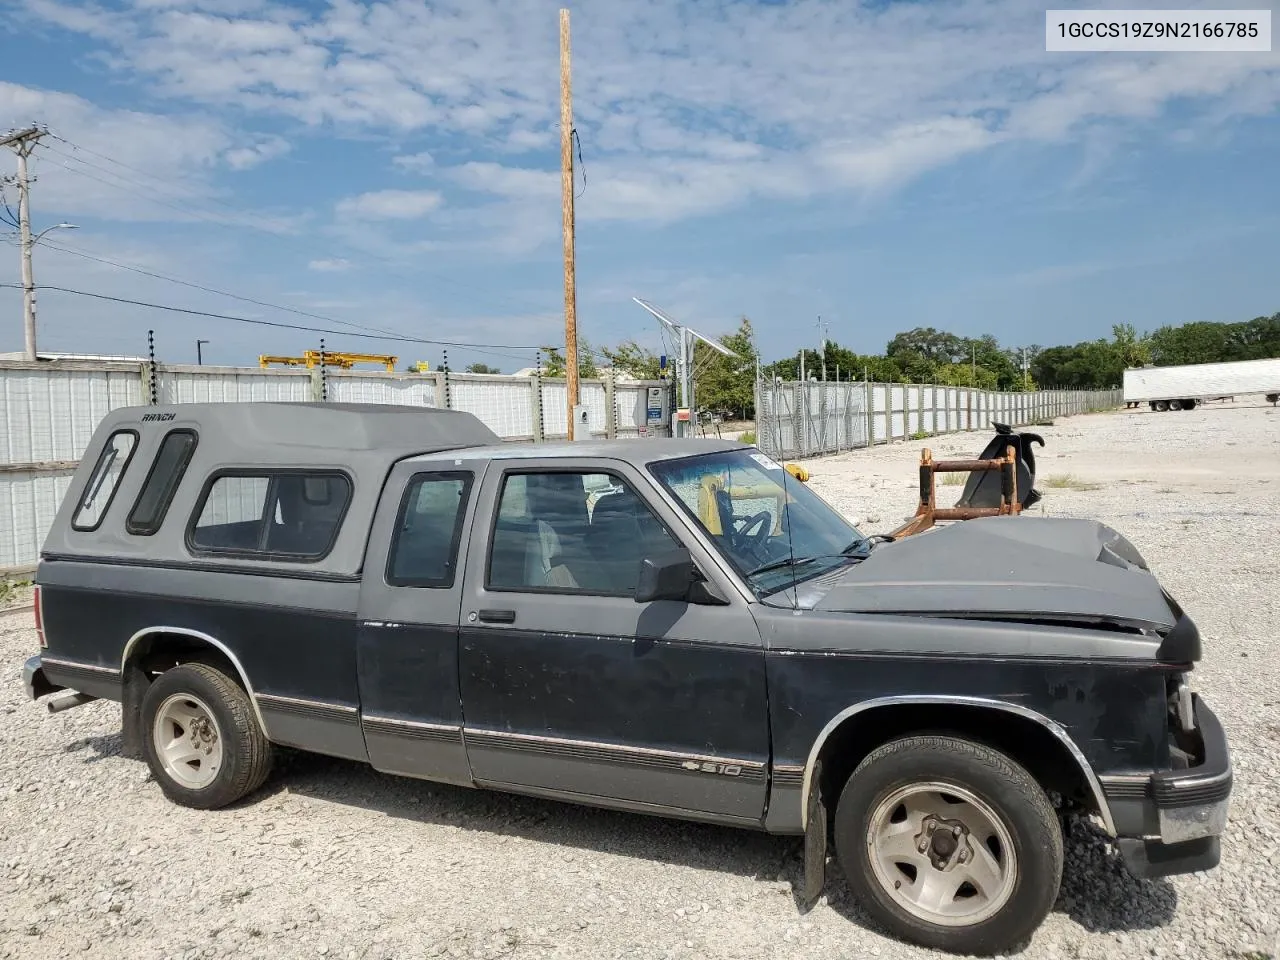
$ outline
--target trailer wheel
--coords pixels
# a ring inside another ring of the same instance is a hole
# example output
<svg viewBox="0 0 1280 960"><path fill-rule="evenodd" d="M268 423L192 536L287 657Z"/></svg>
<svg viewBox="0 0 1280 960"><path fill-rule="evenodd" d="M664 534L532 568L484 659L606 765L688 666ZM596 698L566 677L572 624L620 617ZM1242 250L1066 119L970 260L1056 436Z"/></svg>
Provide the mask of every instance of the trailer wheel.
<svg viewBox="0 0 1280 960"><path fill-rule="evenodd" d="M1168 409L1174 411L1179 411L1183 409L1183 401L1175 398L1168 402Z"/></svg>
<svg viewBox="0 0 1280 960"><path fill-rule="evenodd" d="M1153 401L1153 409L1159 412L1166 412L1170 407L1170 402L1163 400Z"/></svg>
<svg viewBox="0 0 1280 960"><path fill-rule="evenodd" d="M1280 402L1280 394L1273 393L1266 395L1266 400L1274 405L1276 405L1279 400Z"/></svg>
<svg viewBox="0 0 1280 960"><path fill-rule="evenodd" d="M1189 399L1184 399L1182 402L1184 410L1194 410L1198 404L1197 400L1193 398Z"/></svg>

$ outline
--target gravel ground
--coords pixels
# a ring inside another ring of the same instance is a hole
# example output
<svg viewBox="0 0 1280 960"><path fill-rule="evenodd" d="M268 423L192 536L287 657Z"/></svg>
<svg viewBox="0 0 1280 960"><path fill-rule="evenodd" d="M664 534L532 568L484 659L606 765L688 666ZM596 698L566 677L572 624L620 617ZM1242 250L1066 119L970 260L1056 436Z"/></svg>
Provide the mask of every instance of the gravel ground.
<svg viewBox="0 0 1280 960"><path fill-rule="evenodd" d="M55 716L26 701L18 678L22 661L37 647L28 612L0 613L0 957L47 958L273 957L908 958L930 955L871 930L834 869L826 898L802 915L791 897L802 866L797 841L388 778L353 763L291 754L261 794L229 810L203 814L166 803L142 764L119 757L118 706L99 702ZM1243 401L1190 412L1156 414L1145 410L1065 419L1043 430L1048 446L1038 454L1046 515L1098 517L1129 534L1203 631L1207 653L1197 683L1228 729L1238 776L1221 866L1210 874L1143 883L1130 878L1091 830L1073 827L1061 900L1022 955L1028 958L1151 956L1261 960L1280 953L1280 764L1273 744L1280 733L1280 677L1272 639L1280 608L1274 585L1280 541L1280 412ZM913 509L915 463L924 445L940 456L972 456L986 443L986 434L965 434L808 462L814 487L869 531L887 531Z"/></svg>

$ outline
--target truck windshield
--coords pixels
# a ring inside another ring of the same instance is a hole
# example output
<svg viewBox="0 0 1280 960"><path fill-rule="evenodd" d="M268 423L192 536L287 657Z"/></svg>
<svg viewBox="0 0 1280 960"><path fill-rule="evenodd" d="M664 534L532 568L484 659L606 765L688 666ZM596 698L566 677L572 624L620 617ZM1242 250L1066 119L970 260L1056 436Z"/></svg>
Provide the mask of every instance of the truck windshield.
<svg viewBox="0 0 1280 960"><path fill-rule="evenodd" d="M748 450L733 450L651 464L650 470L709 536L760 597L770 594L864 556L869 546L859 532L810 489L787 473L782 466L761 453Z"/></svg>

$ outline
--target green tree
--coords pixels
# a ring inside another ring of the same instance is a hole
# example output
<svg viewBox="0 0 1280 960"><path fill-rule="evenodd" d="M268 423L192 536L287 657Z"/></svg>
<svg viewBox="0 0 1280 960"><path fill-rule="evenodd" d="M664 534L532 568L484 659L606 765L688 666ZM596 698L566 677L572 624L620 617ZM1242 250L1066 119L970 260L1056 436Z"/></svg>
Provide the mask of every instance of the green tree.
<svg viewBox="0 0 1280 960"><path fill-rule="evenodd" d="M471 363L466 368L466 372L478 374L500 374L501 370L496 367L492 367L484 363Z"/></svg>
<svg viewBox="0 0 1280 960"><path fill-rule="evenodd" d="M1146 336L1140 337L1136 332L1132 324L1118 324L1112 326L1113 340L1120 361L1126 369L1140 368L1150 363L1152 354L1150 341Z"/></svg>
<svg viewBox="0 0 1280 960"><path fill-rule="evenodd" d="M648 349L638 344L633 340L626 340L615 348L602 347L601 352L610 365L616 370L622 371L638 379L645 380L659 380L662 375L659 356Z"/></svg>
<svg viewBox="0 0 1280 960"><path fill-rule="evenodd" d="M552 379L563 379L566 374L566 362L562 349L556 346L543 346L542 350L546 354L542 367L542 375ZM579 336L578 341L578 366L580 379L595 379L599 374L593 351L588 341Z"/></svg>
<svg viewBox="0 0 1280 960"><path fill-rule="evenodd" d="M696 398L699 408L729 412L739 417L750 417L754 412L754 383L757 357L754 345L754 336L750 320L743 316L737 330L718 339L733 355L727 356L700 341L696 342L694 350L694 374Z"/></svg>

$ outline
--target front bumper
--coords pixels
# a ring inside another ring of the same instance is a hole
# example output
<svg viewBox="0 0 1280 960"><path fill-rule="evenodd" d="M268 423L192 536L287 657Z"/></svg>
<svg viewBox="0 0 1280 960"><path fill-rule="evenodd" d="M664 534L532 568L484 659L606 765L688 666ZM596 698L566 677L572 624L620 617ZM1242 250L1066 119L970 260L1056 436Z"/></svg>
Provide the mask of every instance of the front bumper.
<svg viewBox="0 0 1280 960"><path fill-rule="evenodd" d="M1146 777L1104 778L1104 785L1119 834L1117 844L1128 869L1137 877L1148 878L1213 869L1220 862L1220 835L1225 831L1233 775L1225 732L1216 716L1197 695L1192 698L1196 734L1200 741L1197 763L1184 769L1161 771Z"/></svg>
<svg viewBox="0 0 1280 960"><path fill-rule="evenodd" d="M42 663L41 656L31 656L25 663L23 670L23 680L28 699L35 700L45 695L57 692L66 688L50 681L45 674Z"/></svg>

